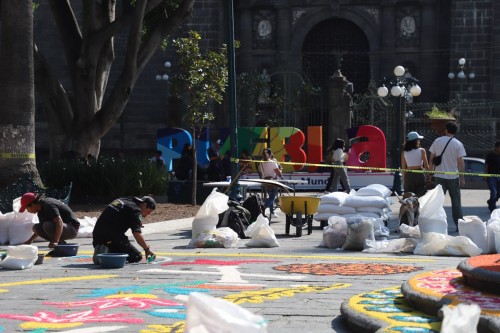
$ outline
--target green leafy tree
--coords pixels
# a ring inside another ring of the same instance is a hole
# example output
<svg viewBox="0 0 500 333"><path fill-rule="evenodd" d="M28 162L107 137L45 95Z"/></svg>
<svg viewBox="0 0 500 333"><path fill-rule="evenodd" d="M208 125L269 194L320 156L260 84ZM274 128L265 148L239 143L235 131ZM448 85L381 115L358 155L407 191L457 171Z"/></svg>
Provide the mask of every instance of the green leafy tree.
<svg viewBox="0 0 500 333"><path fill-rule="evenodd" d="M178 71L173 79L174 93L182 102L186 112L183 120L189 127L192 131L193 137L193 181L192 204L196 205L197 170L196 145L196 140L202 128L208 126L214 118L213 107L213 103L221 104L224 99L224 95L228 82L227 55L227 48L224 44L219 50L214 50L202 52L199 45L201 38L200 34L194 31L190 31L188 37L180 38L173 41L179 59L178 66Z"/></svg>
<svg viewBox="0 0 500 333"><path fill-rule="evenodd" d="M184 23L190 16L195 0L129 0L129 9L117 12L115 0L81 0L81 10L77 14L72 7L72 1L63 1L49 0L52 16L63 46L62 52L65 56L69 80L69 87L65 87L58 79L41 53L35 46L35 83L36 89L42 99L47 115L49 130L50 159L58 159L65 152L72 151L83 157L89 154L98 157L100 150L100 140L120 117L129 100L138 77L157 50L165 44L165 38ZM123 67L115 63L114 38L120 33L126 39ZM118 77L113 87L109 83L111 66L118 68ZM128 1L122 1L123 6Z"/></svg>

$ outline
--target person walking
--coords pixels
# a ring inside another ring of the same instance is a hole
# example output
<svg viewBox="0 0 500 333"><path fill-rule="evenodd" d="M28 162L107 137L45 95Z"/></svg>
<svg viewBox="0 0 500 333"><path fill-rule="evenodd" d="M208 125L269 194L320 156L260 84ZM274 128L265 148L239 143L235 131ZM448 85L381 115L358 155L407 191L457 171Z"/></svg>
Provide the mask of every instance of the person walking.
<svg viewBox="0 0 500 333"><path fill-rule="evenodd" d="M155 255L147 244L141 232L142 224L142 219L151 214L156 209L156 202L151 196L145 196L141 197L127 197L115 199L106 207L97 220L92 233L94 250L93 262L98 265L98 254L107 252L116 253L124 253L128 254L127 262L132 263L142 261L142 255L140 251L135 248L125 234L128 229L130 229L135 240L144 249L146 258L152 257L155 258Z"/></svg>
<svg viewBox="0 0 500 333"><path fill-rule="evenodd" d="M332 146L328 150L332 153L331 164L335 166L332 168L331 173L325 188L325 192L333 192L337 191L339 180L343 186L345 192L349 193L351 189L349 180L346 169L344 166L344 162L347 158L347 154L344 152L345 144L344 140L337 138L334 142Z"/></svg>
<svg viewBox="0 0 500 333"><path fill-rule="evenodd" d="M495 143L494 150L488 153L485 160L485 168L484 172L487 174L500 174L500 141ZM486 178L486 179L490 193L490 197L487 201L489 211L491 212L496 209L496 203L500 197L500 177L495 176L491 176Z"/></svg>
<svg viewBox="0 0 500 333"><path fill-rule="evenodd" d="M27 211L38 216L39 223L33 225L33 235L24 244L31 244L37 237L41 237L49 242L48 248L54 248L56 244L66 244L65 240L73 239L77 236L80 224L76 216L69 206L57 199L45 197L39 194L29 192L22 195L21 200L20 213Z"/></svg>
<svg viewBox="0 0 500 333"><path fill-rule="evenodd" d="M271 149L267 148L263 150L263 162L259 164L259 173L263 179L272 180L282 176L281 170L279 165L275 159L273 159L273 155ZM277 194L277 190L276 186L270 185L264 187L267 193L266 199L264 200L265 208L269 208L270 212L270 218L277 218L278 216L274 211L274 204Z"/></svg>
<svg viewBox="0 0 500 333"><path fill-rule="evenodd" d="M422 172L406 172L406 170L414 170L427 171L429 170L429 166L425 149L420 146L421 141L424 137L414 131L407 134L406 140L403 151L401 155L401 160L403 184L404 193L413 193L419 197L426 193L425 186L426 180L430 180L430 175L427 175Z"/></svg>
<svg viewBox="0 0 500 333"><path fill-rule="evenodd" d="M430 169L438 172L434 174L434 181L436 185L441 185L445 194L449 191L452 207L452 215L456 228L458 232L458 220L463 218L461 202L461 189L465 184L465 179L463 174L464 170L464 162L463 157L467 156L464 146L455 136L458 128L456 122L450 121L445 124L444 135L436 139L432 144L430 148ZM440 156L441 159L440 163L436 163L435 156Z"/></svg>

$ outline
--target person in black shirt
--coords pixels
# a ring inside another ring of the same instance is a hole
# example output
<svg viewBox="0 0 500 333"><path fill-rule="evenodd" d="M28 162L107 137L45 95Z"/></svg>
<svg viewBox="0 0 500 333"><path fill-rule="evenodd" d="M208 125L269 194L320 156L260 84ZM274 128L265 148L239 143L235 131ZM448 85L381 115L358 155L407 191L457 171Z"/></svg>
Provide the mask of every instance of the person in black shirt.
<svg viewBox="0 0 500 333"><path fill-rule="evenodd" d="M39 223L33 226L33 234L25 244L31 244L38 236L50 242L48 248L54 248L56 244L66 244L65 240L76 238L80 224L74 212L64 203L54 198L46 198L36 193L28 192L21 197L21 206L19 212L27 211L38 216Z"/></svg>
<svg viewBox="0 0 500 333"><path fill-rule="evenodd" d="M222 175L222 157L220 154L220 149L222 145L222 139L217 139L214 145L211 146L207 151L209 159L209 166L207 170L208 180L213 181L219 181L223 180Z"/></svg>
<svg viewBox="0 0 500 333"><path fill-rule="evenodd" d="M485 161L485 173L490 174L500 174L500 141L495 143L494 150L487 154ZM500 177L493 177L495 176L486 178L490 192L490 197L487 202L490 212L496 209L496 203L500 196Z"/></svg>
<svg viewBox="0 0 500 333"><path fill-rule="evenodd" d="M142 197L128 197L116 199L108 205L98 218L94 227L93 234L93 241L94 251L93 260L95 264L99 264L97 256L100 253L110 252L113 253L128 253L127 261L131 263L142 261L142 256L141 252L131 244L129 239L125 234L128 229L132 230L132 234L139 245L144 249L146 258L150 257L155 258L155 256L146 242L141 232L142 224L142 218L146 217L153 212L156 206L155 200L149 196Z"/></svg>

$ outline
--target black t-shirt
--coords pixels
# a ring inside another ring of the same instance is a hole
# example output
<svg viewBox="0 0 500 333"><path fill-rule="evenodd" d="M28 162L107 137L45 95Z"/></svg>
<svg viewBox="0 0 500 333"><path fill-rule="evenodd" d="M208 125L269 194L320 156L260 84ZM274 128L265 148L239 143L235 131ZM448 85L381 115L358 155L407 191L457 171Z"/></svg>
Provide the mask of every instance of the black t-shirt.
<svg viewBox="0 0 500 333"><path fill-rule="evenodd" d="M40 200L41 210L37 214L40 223L52 222L58 216L60 216L64 223L71 225L77 228L81 225L80 224L76 216L72 210L68 206L62 202L56 199L52 198L44 198Z"/></svg>
<svg viewBox="0 0 500 333"><path fill-rule="evenodd" d="M487 165L487 170L489 174L500 174L500 154L496 154L495 152L489 152L486 157L485 162Z"/></svg>
<svg viewBox="0 0 500 333"><path fill-rule="evenodd" d="M97 220L93 232L93 241L97 244L103 244L109 241L119 239L123 237L129 228L133 232L141 232L142 220L141 210L137 203L131 198L119 198L110 203L101 214Z"/></svg>

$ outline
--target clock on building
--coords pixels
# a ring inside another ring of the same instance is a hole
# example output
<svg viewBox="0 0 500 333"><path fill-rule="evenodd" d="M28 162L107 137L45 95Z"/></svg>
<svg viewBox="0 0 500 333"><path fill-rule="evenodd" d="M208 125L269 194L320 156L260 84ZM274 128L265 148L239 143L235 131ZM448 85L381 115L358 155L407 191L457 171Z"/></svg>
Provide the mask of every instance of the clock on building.
<svg viewBox="0 0 500 333"><path fill-rule="evenodd" d="M272 28L272 23L267 19L263 19L258 22L257 30L258 38L263 39L267 39L271 38Z"/></svg>

